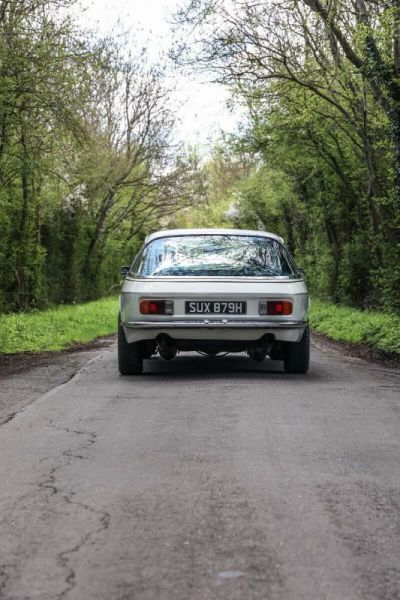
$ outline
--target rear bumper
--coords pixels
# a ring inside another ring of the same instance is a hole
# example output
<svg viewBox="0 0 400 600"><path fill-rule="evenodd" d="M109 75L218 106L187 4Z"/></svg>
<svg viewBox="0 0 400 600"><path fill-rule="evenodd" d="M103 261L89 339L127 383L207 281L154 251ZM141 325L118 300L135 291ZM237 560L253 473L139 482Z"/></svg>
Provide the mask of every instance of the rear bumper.
<svg viewBox="0 0 400 600"><path fill-rule="evenodd" d="M298 342L301 338L308 322L292 320L242 320L238 321L226 320L210 320L197 321L193 320L168 321L131 321L123 324L126 338L129 343L156 338L159 334L164 333L175 339L223 340L254 341L266 334L272 334L279 341Z"/></svg>

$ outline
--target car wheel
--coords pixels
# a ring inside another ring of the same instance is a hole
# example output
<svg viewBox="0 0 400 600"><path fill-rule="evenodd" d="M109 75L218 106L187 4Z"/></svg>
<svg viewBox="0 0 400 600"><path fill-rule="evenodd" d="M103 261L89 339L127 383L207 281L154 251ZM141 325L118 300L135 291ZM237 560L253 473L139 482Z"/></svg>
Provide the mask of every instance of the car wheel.
<svg viewBox="0 0 400 600"><path fill-rule="evenodd" d="M118 364L119 372L123 375L136 375L142 373L143 369L143 363L142 348L140 342L129 344L126 340L124 331L119 318L118 325Z"/></svg>
<svg viewBox="0 0 400 600"><path fill-rule="evenodd" d="M286 373L305 373L309 370L310 352L310 338L309 327L307 326L300 341L293 343L286 343L284 350L284 368Z"/></svg>

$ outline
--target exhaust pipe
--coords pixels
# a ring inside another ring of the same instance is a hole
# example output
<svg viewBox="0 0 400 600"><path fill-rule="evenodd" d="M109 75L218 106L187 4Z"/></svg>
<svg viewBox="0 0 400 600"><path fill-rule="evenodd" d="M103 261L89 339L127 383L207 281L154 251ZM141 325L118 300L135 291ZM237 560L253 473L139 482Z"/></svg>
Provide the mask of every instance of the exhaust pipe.
<svg viewBox="0 0 400 600"><path fill-rule="evenodd" d="M247 350L249 357L256 361L260 362L264 360L269 353L271 349L272 345L274 341L274 336L270 334L267 334L260 339L257 343L260 344L255 347L251 347Z"/></svg>
<svg viewBox="0 0 400 600"><path fill-rule="evenodd" d="M251 359L255 361L259 362L263 361L266 357L268 353L267 349L262 347L256 348L250 348L248 349L248 353Z"/></svg>
<svg viewBox="0 0 400 600"><path fill-rule="evenodd" d="M177 352L177 348L175 342L171 337L166 334L159 334L156 339L157 344L160 356L166 360L172 360L176 356Z"/></svg>

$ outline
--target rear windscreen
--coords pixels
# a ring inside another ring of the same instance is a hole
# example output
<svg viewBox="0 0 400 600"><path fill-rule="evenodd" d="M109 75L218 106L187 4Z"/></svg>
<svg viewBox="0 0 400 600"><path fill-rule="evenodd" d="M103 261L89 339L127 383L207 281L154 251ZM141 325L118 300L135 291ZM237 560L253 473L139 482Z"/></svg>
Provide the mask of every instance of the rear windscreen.
<svg viewBox="0 0 400 600"><path fill-rule="evenodd" d="M281 244L273 239L255 236L223 235L187 235L162 238L157 239L149 243L135 261L131 269L131 273L143 277L183 276L201 276L278 277L295 275L297 270L289 254Z"/></svg>

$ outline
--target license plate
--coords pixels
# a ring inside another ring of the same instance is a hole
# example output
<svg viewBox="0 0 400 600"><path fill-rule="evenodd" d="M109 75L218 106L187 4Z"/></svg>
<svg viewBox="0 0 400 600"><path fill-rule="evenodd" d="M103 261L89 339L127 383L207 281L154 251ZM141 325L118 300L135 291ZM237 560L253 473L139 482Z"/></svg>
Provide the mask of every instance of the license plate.
<svg viewBox="0 0 400 600"><path fill-rule="evenodd" d="M220 314L246 314L246 302L240 301L185 301L185 310L186 314L213 314L211 315Z"/></svg>

